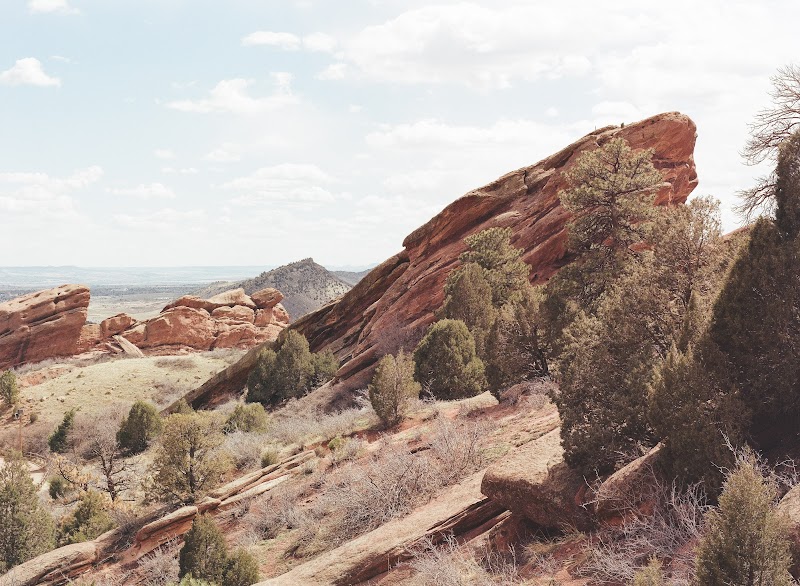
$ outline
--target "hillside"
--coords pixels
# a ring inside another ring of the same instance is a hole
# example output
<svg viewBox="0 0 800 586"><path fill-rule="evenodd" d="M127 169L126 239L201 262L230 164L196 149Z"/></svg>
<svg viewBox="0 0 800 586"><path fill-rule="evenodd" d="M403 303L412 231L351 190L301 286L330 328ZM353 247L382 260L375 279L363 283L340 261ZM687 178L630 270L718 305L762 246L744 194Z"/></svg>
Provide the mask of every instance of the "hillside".
<svg viewBox="0 0 800 586"><path fill-rule="evenodd" d="M355 276L347 280L340 278L315 262L310 257L264 272L253 278L235 282L224 282L214 283L192 293L201 297L209 297L230 289L243 288L248 295L256 291L268 288L279 289L285 296L283 304L287 310L291 319L296 320L305 315L318 309L351 290L350 282Z"/></svg>
<svg viewBox="0 0 800 586"><path fill-rule="evenodd" d="M368 269L361 271L332 271L334 275L351 286L357 285L366 275L370 273L372 269Z"/></svg>

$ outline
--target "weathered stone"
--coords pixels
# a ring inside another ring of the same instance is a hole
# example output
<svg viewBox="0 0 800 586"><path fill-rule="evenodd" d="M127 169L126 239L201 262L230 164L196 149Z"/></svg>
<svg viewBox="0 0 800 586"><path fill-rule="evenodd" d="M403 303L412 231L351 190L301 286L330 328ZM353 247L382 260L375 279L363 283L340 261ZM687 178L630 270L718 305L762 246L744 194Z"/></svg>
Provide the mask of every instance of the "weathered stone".
<svg viewBox="0 0 800 586"><path fill-rule="evenodd" d="M211 312L211 316L218 319L229 319L238 322L254 323L255 317L255 311L247 306L237 305L232 307L225 306L216 308Z"/></svg>
<svg viewBox="0 0 800 586"><path fill-rule="evenodd" d="M6 368L28 362L36 362L51 358L74 355L78 350L83 327L85 325L90 296L89 288L81 285L64 285L59 287L26 295L0 304L0 369Z"/></svg>
<svg viewBox="0 0 800 586"><path fill-rule="evenodd" d="M624 466L602 482L592 498L594 511L599 519L605 519L623 516L633 510L647 505L646 501L653 496L654 480L654 466L660 456L663 444L658 444L646 454Z"/></svg>
<svg viewBox="0 0 800 586"><path fill-rule="evenodd" d="M91 541L64 546L39 556L15 567L0 578L0 586L34 586L47 582L49 575L58 572L65 576L70 575L74 570L88 566L97 559L97 548L95 543Z"/></svg>
<svg viewBox="0 0 800 586"><path fill-rule="evenodd" d="M590 527L590 520L582 504L586 486L584 479L568 467L564 461L559 428L518 448L488 468L481 484L481 492L509 510L545 528L562 528L568 526L583 529Z"/></svg>
<svg viewBox="0 0 800 586"><path fill-rule="evenodd" d="M123 313L104 319L100 324L102 338L108 338L118 334L132 327L136 321L132 316Z"/></svg>
<svg viewBox="0 0 800 586"><path fill-rule="evenodd" d="M251 294L250 297L258 309L271 309L281 302L284 298L283 294L275 288L266 288Z"/></svg>

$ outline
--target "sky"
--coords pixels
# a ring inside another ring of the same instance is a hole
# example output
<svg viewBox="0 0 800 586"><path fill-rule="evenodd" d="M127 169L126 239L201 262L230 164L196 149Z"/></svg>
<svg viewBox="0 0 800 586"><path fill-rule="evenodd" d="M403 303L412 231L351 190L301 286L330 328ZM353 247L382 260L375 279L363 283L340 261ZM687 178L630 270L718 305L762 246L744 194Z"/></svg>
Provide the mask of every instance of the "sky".
<svg viewBox="0 0 800 586"><path fill-rule="evenodd" d="M732 229L741 222L732 210L737 192L764 170L746 166L740 155L754 113L769 105L770 76L797 57L796 24L800 19L800 3L790 1L675 0L665 4L627 0L569 1L265 0L0 0L0 266L49 265L108 266L277 265L307 257L329 266L368 266L401 250L403 238L459 196L517 168L534 163L598 127L632 121L675 109L691 116L698 126L696 161L700 183L694 193L721 199L725 228Z"/></svg>

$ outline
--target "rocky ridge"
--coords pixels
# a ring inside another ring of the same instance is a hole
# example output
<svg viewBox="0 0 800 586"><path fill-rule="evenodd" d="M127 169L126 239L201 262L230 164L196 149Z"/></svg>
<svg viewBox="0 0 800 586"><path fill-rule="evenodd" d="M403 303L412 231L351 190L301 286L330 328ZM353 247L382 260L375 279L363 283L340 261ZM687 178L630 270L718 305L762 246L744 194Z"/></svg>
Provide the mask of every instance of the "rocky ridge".
<svg viewBox="0 0 800 586"><path fill-rule="evenodd" d="M498 226L511 228L513 245L523 250L523 258L531 267L531 283L541 283L568 261L566 225L571 215L560 205L558 193L568 186L565 174L574 164L582 152L596 148L614 138L625 138L633 149L654 149L653 164L663 173L664 181L654 201L658 205L683 204L698 182L693 156L696 134L695 124L685 115L675 112L662 114L622 127L608 127L594 131L566 148L534 165L517 170L463 196L405 239L404 250L377 267L341 299L295 322L292 327L307 336L313 351L332 349L343 363L337 377L348 390L367 385L375 364L381 355L415 347L443 301L443 286L449 272L457 266L459 254L465 250L464 238L487 228Z"/></svg>
<svg viewBox="0 0 800 586"><path fill-rule="evenodd" d="M283 295L275 289L264 289L249 296L241 289L227 291L207 299L191 296L185 296L167 305L158 316L141 322L126 314L118 314L97 324L86 323L90 298L90 289L81 285L65 285L50 290L37 292L0 304L0 369L61 357L67 357L89 352L120 353L138 356L144 351L151 354L166 354L184 350L200 351L221 348L250 348L274 340L289 323L289 315L281 303Z"/></svg>
<svg viewBox="0 0 800 586"><path fill-rule="evenodd" d="M254 278L232 283L214 283L194 293L201 296L215 295L225 290L236 288L242 288L246 294L250 295L265 288L279 289L286 296L285 307L293 319L297 319L340 297L351 289L351 284L315 262L310 257L262 273Z"/></svg>

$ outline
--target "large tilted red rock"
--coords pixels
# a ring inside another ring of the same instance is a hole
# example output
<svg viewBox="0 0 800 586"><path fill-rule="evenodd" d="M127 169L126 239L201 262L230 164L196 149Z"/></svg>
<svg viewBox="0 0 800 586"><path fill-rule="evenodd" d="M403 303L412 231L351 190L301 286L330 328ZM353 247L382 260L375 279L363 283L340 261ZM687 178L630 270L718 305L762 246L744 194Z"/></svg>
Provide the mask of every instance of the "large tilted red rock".
<svg viewBox="0 0 800 586"><path fill-rule="evenodd" d="M64 285L59 287L26 295L4 303L0 304L0 370L27 362L35 362L55 357L69 356L76 353L86 319L90 296L89 289L82 285Z"/></svg>
<svg viewBox="0 0 800 586"><path fill-rule="evenodd" d="M386 353L394 353L402 346L413 349L443 302L443 286L449 272L457 266L459 254L465 250L464 237L490 227L509 227L513 230L512 244L524 250L524 259L532 268L530 276L533 283L541 283L570 260L566 255L566 226L570 215L560 204L557 194L567 186L564 173L573 166L580 154L617 137L625 138L634 149L654 148L654 165L663 173L664 183L657 196L656 204L683 203L697 184L693 153L696 135L695 124L687 117L678 113L665 113L622 128L610 127L598 130L535 165L512 172L490 184L463 196L405 239L404 250L376 268L342 298L298 320L291 326L307 337L313 350L332 349L343 363L337 376L343 388L353 389L365 386L378 359Z"/></svg>

